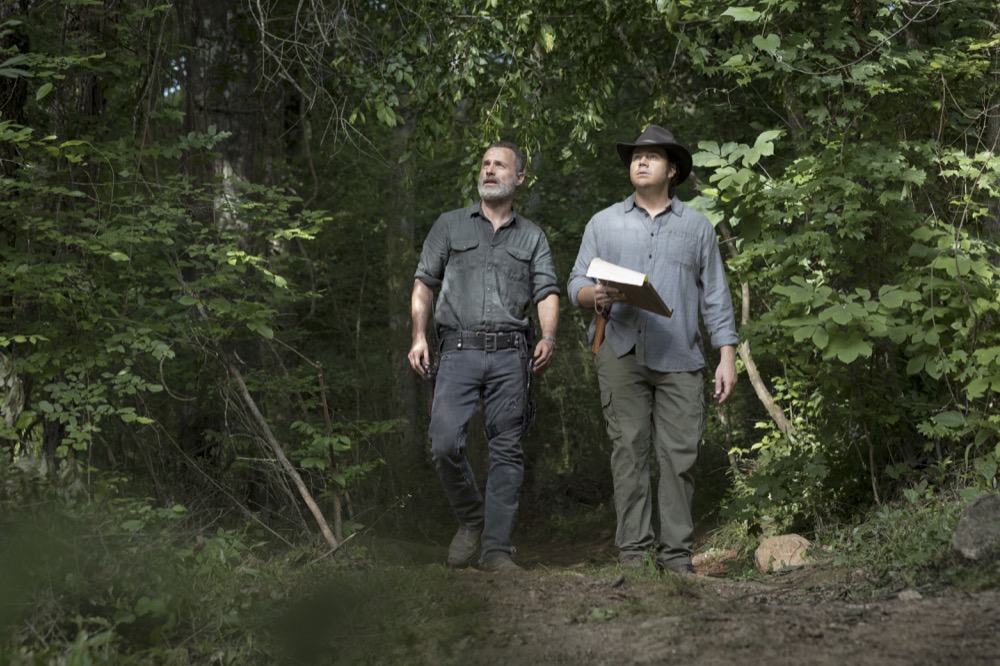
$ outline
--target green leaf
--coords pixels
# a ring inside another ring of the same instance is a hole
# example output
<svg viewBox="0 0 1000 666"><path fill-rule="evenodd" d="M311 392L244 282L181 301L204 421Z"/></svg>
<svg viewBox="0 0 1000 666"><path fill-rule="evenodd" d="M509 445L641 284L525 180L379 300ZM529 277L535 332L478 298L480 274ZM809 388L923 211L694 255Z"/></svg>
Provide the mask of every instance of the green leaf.
<svg viewBox="0 0 1000 666"><path fill-rule="evenodd" d="M726 16L731 16L736 22L750 22L758 20L763 15L759 12L751 7L730 7L721 15Z"/></svg>
<svg viewBox="0 0 1000 666"><path fill-rule="evenodd" d="M123 521L120 525L120 528L128 532L137 532L142 529L145 524L143 520L137 520L136 519Z"/></svg>
<svg viewBox="0 0 1000 666"><path fill-rule="evenodd" d="M47 82L40 86L36 93L36 101L39 101L48 95L51 91L53 87L53 83Z"/></svg>
<svg viewBox="0 0 1000 666"><path fill-rule="evenodd" d="M850 311L842 304L838 304L831 306L820 313L819 318L824 321L831 320L841 325L845 325L851 322L853 317Z"/></svg>
<svg viewBox="0 0 1000 666"><path fill-rule="evenodd" d="M907 375L914 375L923 371L928 357L924 354L919 354L911 359L907 364L906 369Z"/></svg>
<svg viewBox="0 0 1000 666"><path fill-rule="evenodd" d="M933 419L937 424L950 428L958 428L966 426L966 417L961 413L954 410L943 412L934 416Z"/></svg>
<svg viewBox="0 0 1000 666"><path fill-rule="evenodd" d="M801 342L809 338L813 337L818 329L818 327L814 325L807 325L795 329L792 333L793 335L793 339L797 342Z"/></svg>
<svg viewBox="0 0 1000 666"><path fill-rule="evenodd" d="M842 362L848 364L853 362L860 357L869 357L872 352L872 347L862 339L853 337L838 337L831 338L824 354L824 358L829 359L836 358Z"/></svg>
<svg viewBox="0 0 1000 666"><path fill-rule="evenodd" d="M327 466L326 460L316 457L306 457L300 463L300 467L304 469L316 469L325 470Z"/></svg>
<svg viewBox="0 0 1000 666"><path fill-rule="evenodd" d="M757 138L755 142L755 147L760 148L767 145L770 145L783 134L783 130L769 130L761 133ZM771 152L766 154L772 154Z"/></svg>
<svg viewBox="0 0 1000 666"><path fill-rule="evenodd" d="M990 386L990 382L989 379L983 378L977 378L970 382L965 388L967 396L971 399L977 399L983 397Z"/></svg>
<svg viewBox="0 0 1000 666"><path fill-rule="evenodd" d="M551 26L547 25L544 25L541 30L542 45L546 53L551 53L555 46L555 34Z"/></svg>
<svg viewBox="0 0 1000 666"><path fill-rule="evenodd" d="M996 362L1000 359L1000 346L994 346L990 347L986 347L975 350L973 354L977 362L983 365L987 365Z"/></svg>
<svg viewBox="0 0 1000 666"><path fill-rule="evenodd" d="M825 349L829 343L830 337L828 331L822 327L817 327L811 339L818 349Z"/></svg>
<svg viewBox="0 0 1000 666"><path fill-rule="evenodd" d="M8 68L22 63L27 60L27 56L23 54L19 54L21 55L14 56L6 60L0 64L0 68Z"/></svg>
<svg viewBox="0 0 1000 666"><path fill-rule="evenodd" d="M776 35L772 33L765 37L761 37L760 35L754 36L752 41L755 47L762 51L773 55L780 46L780 38Z"/></svg>
<svg viewBox="0 0 1000 666"><path fill-rule="evenodd" d="M809 302L812 300L814 293L811 288L801 286L785 285L778 285L771 290L781 295L788 297L793 304L797 304Z"/></svg>
<svg viewBox="0 0 1000 666"><path fill-rule="evenodd" d="M257 333L266 339L270 340L274 338L273 330L265 324L257 322L249 322L247 325L249 329Z"/></svg>

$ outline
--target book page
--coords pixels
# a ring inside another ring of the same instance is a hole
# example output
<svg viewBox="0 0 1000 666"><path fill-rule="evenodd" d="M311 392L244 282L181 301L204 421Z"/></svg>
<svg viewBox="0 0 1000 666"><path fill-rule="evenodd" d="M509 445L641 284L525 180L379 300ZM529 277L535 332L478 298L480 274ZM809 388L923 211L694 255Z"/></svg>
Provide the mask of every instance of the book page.
<svg viewBox="0 0 1000 666"><path fill-rule="evenodd" d="M590 263L586 276L596 279L603 280L607 280L640 286L647 281L647 276L637 271L631 270L596 257Z"/></svg>
<svg viewBox="0 0 1000 666"><path fill-rule="evenodd" d="M590 264L586 276L598 280L603 284L617 288L625 295L625 303L658 314L668 317L672 316L672 309L666 305L645 274L617 265L595 257Z"/></svg>

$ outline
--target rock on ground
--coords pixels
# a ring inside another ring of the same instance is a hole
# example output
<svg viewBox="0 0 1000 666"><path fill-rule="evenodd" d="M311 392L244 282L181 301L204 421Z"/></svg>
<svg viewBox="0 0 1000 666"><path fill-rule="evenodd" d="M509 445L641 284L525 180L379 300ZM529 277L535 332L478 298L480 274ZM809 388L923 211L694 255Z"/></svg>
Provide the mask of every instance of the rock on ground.
<svg viewBox="0 0 1000 666"><path fill-rule="evenodd" d="M806 563L806 554L811 542L798 534L789 534L774 537L764 538L755 553L755 563L759 571L763 573L776 572L800 566Z"/></svg>
<svg viewBox="0 0 1000 666"><path fill-rule="evenodd" d="M952 539L952 545L964 558L971 560L984 560L996 556L1000 551L1000 494L986 494L977 498L969 506L960 520Z"/></svg>

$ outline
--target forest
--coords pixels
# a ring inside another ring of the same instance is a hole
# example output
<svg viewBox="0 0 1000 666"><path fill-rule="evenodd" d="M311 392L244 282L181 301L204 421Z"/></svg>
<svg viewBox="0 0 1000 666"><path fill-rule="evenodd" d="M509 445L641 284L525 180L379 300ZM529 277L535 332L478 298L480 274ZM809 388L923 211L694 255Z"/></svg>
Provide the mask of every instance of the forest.
<svg viewBox="0 0 1000 666"><path fill-rule="evenodd" d="M995 0L186 0L1 0L0 19L0 663L279 663L273 628L296 623L281 604L348 572L413 561L441 562L454 522L429 457L427 388L409 366L411 284L423 240L439 213L474 202L479 159L492 140L514 141L530 158L515 207L547 232L563 292L555 365L533 385L539 413L525 442L526 470L516 536L522 543L591 541L615 525L607 437L587 330L593 314L570 305L564 285L590 216L633 191L614 148L652 123L668 127L694 155L694 171L676 194L715 225L739 322L738 384L733 398L711 410L702 445L696 501L701 544L747 554L762 536L799 533L869 567L874 584L912 583L939 575L947 562L949 532L968 501L998 489L1000 465L1000 9ZM339 622L367 592L344 582ZM478 475L486 472L485 441L472 432L470 451ZM286 663L403 663L340 654L329 661L291 660Z"/></svg>

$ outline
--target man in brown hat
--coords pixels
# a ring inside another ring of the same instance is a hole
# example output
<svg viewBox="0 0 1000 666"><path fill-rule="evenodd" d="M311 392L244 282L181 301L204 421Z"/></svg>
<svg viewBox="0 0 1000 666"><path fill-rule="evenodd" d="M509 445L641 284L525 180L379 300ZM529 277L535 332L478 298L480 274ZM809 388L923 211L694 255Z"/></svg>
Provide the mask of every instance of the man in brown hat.
<svg viewBox="0 0 1000 666"><path fill-rule="evenodd" d="M729 397L736 383L735 348L739 341L723 262L713 227L705 216L685 205L672 191L691 174L692 156L667 129L651 124L634 143L617 143L617 150L629 172L635 191L628 198L597 213L587 224L567 287L572 304L605 313L604 338L595 356L606 428L613 445L611 459L617 520L616 540L621 565L639 565L650 552L659 567L687 576L695 573L692 565L693 535L692 505L694 472L703 425L705 360L698 315L721 359L714 377L714 398L721 403ZM587 278L588 267L595 257L644 274L674 313L668 317L631 306L622 291ZM649 453L652 445L659 465L658 505L659 513L658 543L653 529ZM595 325L590 330L592 344Z"/></svg>

